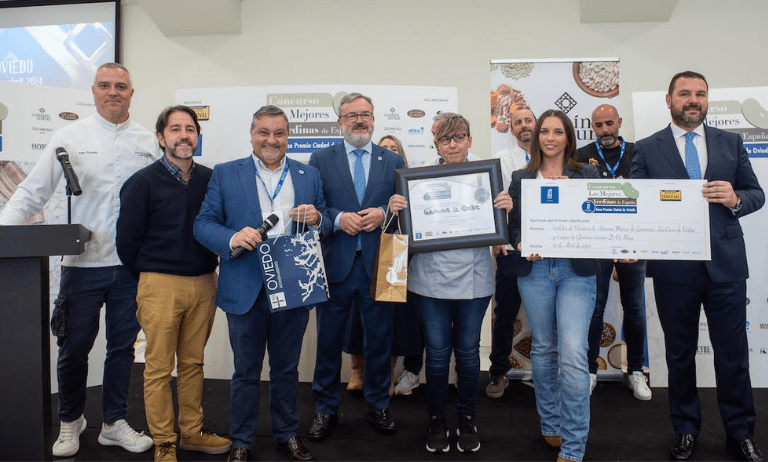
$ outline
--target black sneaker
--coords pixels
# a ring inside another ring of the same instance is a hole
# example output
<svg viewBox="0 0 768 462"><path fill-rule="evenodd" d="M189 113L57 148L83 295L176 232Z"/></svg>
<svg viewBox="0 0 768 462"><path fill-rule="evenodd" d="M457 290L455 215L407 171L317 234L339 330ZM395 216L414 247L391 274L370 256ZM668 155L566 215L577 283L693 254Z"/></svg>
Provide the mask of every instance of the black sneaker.
<svg viewBox="0 0 768 462"><path fill-rule="evenodd" d="M431 453L447 453L450 449L449 435L446 417L439 415L430 417L429 425L427 430L426 443L426 449Z"/></svg>
<svg viewBox="0 0 768 462"><path fill-rule="evenodd" d="M457 449L461 452L475 452L479 450L480 446L480 439L479 432L476 425L474 416L463 415L459 415L458 419L457 438L458 436Z"/></svg>

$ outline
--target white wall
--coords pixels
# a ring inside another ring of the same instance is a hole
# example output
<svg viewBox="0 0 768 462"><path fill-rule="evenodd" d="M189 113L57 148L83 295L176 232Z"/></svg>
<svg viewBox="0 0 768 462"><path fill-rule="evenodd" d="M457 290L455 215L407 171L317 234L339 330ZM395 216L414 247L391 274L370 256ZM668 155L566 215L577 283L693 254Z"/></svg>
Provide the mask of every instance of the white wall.
<svg viewBox="0 0 768 462"><path fill-rule="evenodd" d="M122 62L131 70L136 91L131 111L133 118L150 130L161 108L174 102L175 89L232 86L312 84L384 84L457 86L460 112L477 128L472 151L482 157L490 157L490 141L484 134L489 120L489 60L504 58L569 58L617 56L621 59L620 102L624 137L633 140L631 91L665 90L673 74L688 69L704 73L712 87L768 86L768 62L766 58L768 3L764 0L680 0L668 23L643 23L580 24L578 0L501 1L387 0L242 0L242 34L233 36L164 37L138 4L129 0L123 6ZM216 322L224 337L208 347L207 375L227 377L225 362L232 363L226 348L225 316L218 316ZM314 345L314 315L310 320L300 367L302 381L311 380Z"/></svg>

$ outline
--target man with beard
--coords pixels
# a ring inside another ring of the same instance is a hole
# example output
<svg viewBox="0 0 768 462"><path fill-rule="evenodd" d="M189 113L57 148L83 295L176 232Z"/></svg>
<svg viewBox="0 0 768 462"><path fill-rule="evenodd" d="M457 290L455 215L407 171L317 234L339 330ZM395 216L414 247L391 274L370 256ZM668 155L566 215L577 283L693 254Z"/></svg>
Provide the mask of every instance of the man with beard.
<svg viewBox="0 0 768 462"><path fill-rule="evenodd" d="M317 308L317 348L313 387L313 395L316 401L316 413L309 431L309 438L320 439L329 436L337 422L340 399L340 382L341 356L345 331L353 302L357 304L363 325L364 386L363 391L368 407L365 417L380 433L395 433L396 427L389 413L389 392L391 381L390 354L391 350L393 313L391 304L376 302L370 295L371 278L388 201L394 193L395 182L394 170L406 167L402 157L371 143L374 119L372 99L357 93L350 93L340 100L338 126L345 141L311 154L309 164L319 170L323 181L323 190L330 217L333 223L333 233L322 243L331 298Z"/></svg>
<svg viewBox="0 0 768 462"><path fill-rule="evenodd" d="M728 448L741 460L760 461L765 459L753 442L755 415L749 370L746 324L746 282L748 271L744 239L738 219L761 208L765 200L764 193L757 180L740 136L702 124L707 114L708 86L703 74L687 71L675 75L671 81L666 99L673 123L663 130L637 142L630 174L630 178L687 179L705 179L703 195L709 203L711 261L647 261L648 276L653 278L658 314L665 336L669 402L672 425L676 434L669 452L673 460L689 460L693 455L701 424L700 405L697 391L695 358L698 341L700 308L702 304L707 318L714 358L718 404L726 432Z"/></svg>
<svg viewBox="0 0 768 462"><path fill-rule="evenodd" d="M179 413L180 448L214 454L226 453L231 445L230 441L202 428L203 412L201 407L204 373L203 369L204 351L214 321L215 309L217 257L195 240L192 233L194 220L201 207L212 170L193 161L198 144L199 125L195 111L186 106L172 106L162 111L156 122L156 136L164 155L160 160L136 173L124 183L120 193L121 207L117 225L117 252L123 263L139 280L137 317L146 337L144 392L147 422L155 444L155 461L175 461L177 436L174 430L174 411L170 383L172 370L177 366L177 389Z"/></svg>
<svg viewBox="0 0 768 462"><path fill-rule="evenodd" d="M521 300L517 286L517 277L514 273L512 266L514 258L511 253L517 252L511 244L493 247L496 255L495 291L494 298L495 303L491 353L489 357L491 364L489 371L490 380L485 389L486 395L490 398L501 398L509 384L507 374L512 366L509 361L513 343L515 320L519 312ZM502 176L504 190L509 190L512 172L523 168L528 164L532 134L536 125L536 117L530 109L523 107L513 112L511 118L511 132L516 142L514 147L498 151L493 157L501 160Z"/></svg>
<svg viewBox="0 0 768 462"><path fill-rule="evenodd" d="M72 198L72 222L81 224L93 233L82 254L63 257L59 293L53 316L62 315L66 321L65 333L58 337L57 375L58 379L60 432L51 452L56 457L74 456L79 450L81 435L88 425L83 413L85 407L89 357L99 330L101 308L105 305L106 353L102 384L102 428L97 441L103 445L117 445L131 452L145 452L154 444L149 436L134 431L125 420L130 378L134 360L134 343L140 327L135 315L137 281L121 263L115 248L116 221L119 213L119 191L126 179L158 158L155 136L128 116L134 90L128 70L120 63L105 63L97 69L92 88L97 113L64 127L53 135L29 176L20 184L0 215L1 225L21 225L41 210L53 195L63 175L56 151L60 146L68 152L73 169L79 176L83 194Z"/></svg>
<svg viewBox="0 0 768 462"><path fill-rule="evenodd" d="M589 344L588 361L590 376L591 393L597 384L598 359L603 330L603 319L612 275L614 268L619 282L620 296L623 312L623 330L627 346L627 382L635 398L645 401L652 399L652 393L648 385L647 377L643 373L646 332L646 325L644 307L644 289L646 266L645 261L626 263L603 260L597 275L597 288L595 308L591 322L588 337ZM601 178L610 179L625 179L629 177L634 145L618 135L622 122L615 107L603 103L592 112L592 128L597 140L577 150L577 160L582 163L588 163L597 167Z"/></svg>

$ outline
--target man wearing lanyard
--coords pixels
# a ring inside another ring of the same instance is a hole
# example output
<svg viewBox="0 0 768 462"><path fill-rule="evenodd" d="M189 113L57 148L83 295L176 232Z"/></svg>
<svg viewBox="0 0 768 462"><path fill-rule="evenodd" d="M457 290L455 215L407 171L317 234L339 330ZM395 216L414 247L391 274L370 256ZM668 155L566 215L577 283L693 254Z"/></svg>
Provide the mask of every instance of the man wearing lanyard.
<svg viewBox="0 0 768 462"><path fill-rule="evenodd" d="M516 251L509 244L496 255L496 263L494 304L494 316L489 374L490 379L484 391L489 398L501 398L509 384L506 374L512 366L509 361L513 343L515 320L519 312L521 300L517 286L517 277L511 268L514 257L510 254ZM529 163L529 151L536 124L536 117L529 108L519 108L511 115L511 132L516 142L515 146L498 151L493 157L501 159L502 179L505 191L509 189L513 171L524 168Z"/></svg>
<svg viewBox="0 0 768 462"><path fill-rule="evenodd" d="M234 372L231 388L231 432L232 448L228 461L245 461L256 439L259 416L260 377L265 350L269 353L271 431L278 448L294 460L309 460L314 457L298 436L299 415L297 407L298 373L297 368L309 311L303 308L270 312L256 245L262 241L262 236L255 228L273 213L280 218L269 237L295 232L297 221L319 229L321 237L330 232L332 223L326 216L321 181L317 170L285 157L289 133L288 118L282 110L274 106L264 106L254 114L250 130L253 155L215 166L205 199L194 224L195 239L220 257L220 272L216 303L227 315L230 342L234 355ZM239 246L247 250L238 258L231 253Z"/></svg>
<svg viewBox="0 0 768 462"><path fill-rule="evenodd" d="M600 269L597 275L597 290L595 308L591 322L588 337L589 344L588 359L592 391L596 386L598 366L597 360L600 350L603 328L603 317L608 295L611 277L614 267L619 282L620 298L623 310L623 330L627 346L628 374L628 385L636 399L646 401L652 399L652 393L648 385L647 378L642 372L645 356L646 325L644 307L644 287L646 267L645 260L632 263L623 263L606 260L601 262ZM615 107L605 104L597 107L592 114L592 128L597 140L577 150L577 161L597 166L602 179L625 179L629 177L634 144L626 141L618 135L622 121Z"/></svg>
<svg viewBox="0 0 768 462"><path fill-rule="evenodd" d="M323 252L329 284L330 299L317 307L317 347L313 386L313 396L316 402L316 413L309 431L309 438L321 439L330 435L338 420L338 410L340 402L340 386L341 356L345 331L353 302L357 304L363 325L364 347L364 396L368 406L365 417L380 433L395 433L397 428L389 413L389 392L391 381L391 357L393 313L391 304L376 302L370 295L371 278L386 208L395 186L394 171L405 167L402 157L371 143L374 120L372 99L357 93L351 93L340 99L338 125L344 141L312 154L308 164L319 170L323 181L323 191L328 208L328 214L333 224L333 232L323 243Z"/></svg>

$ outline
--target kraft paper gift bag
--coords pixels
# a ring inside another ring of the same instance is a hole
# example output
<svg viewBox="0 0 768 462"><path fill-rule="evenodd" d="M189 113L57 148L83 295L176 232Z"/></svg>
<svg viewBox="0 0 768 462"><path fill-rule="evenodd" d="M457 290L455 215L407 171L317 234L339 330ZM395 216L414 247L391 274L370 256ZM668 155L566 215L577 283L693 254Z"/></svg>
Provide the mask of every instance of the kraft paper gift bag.
<svg viewBox="0 0 768 462"><path fill-rule="evenodd" d="M371 295L376 301L405 303L407 296L407 278L408 256L408 235L402 234L392 234L383 232L380 237L380 241L374 268L371 289Z"/></svg>

